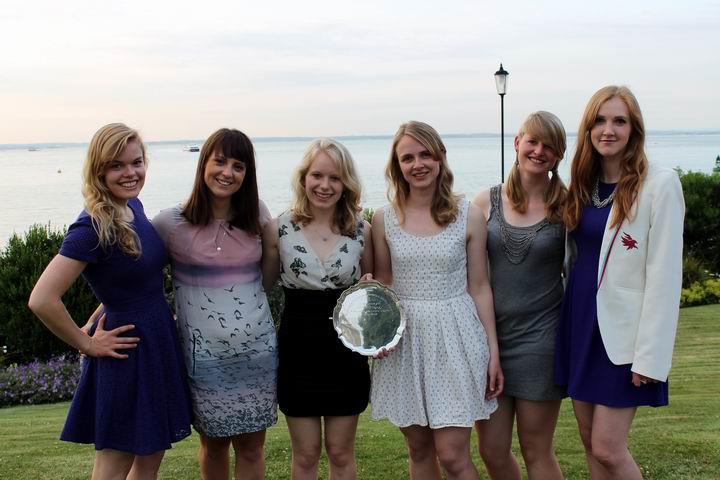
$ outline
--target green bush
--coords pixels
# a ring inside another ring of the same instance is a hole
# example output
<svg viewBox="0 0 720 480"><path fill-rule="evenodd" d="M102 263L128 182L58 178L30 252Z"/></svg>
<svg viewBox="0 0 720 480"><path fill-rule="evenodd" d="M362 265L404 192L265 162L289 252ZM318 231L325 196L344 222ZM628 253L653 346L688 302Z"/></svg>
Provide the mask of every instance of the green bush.
<svg viewBox="0 0 720 480"><path fill-rule="evenodd" d="M690 254L685 254L683 260L683 264L682 283L683 287L688 288L695 283L702 283L710 277L709 273L701 261Z"/></svg>
<svg viewBox="0 0 720 480"><path fill-rule="evenodd" d="M53 230L46 226L37 224L32 226L22 238L15 233L9 240L7 246L0 256L0 335L8 349L4 359L5 363L26 363L38 359L46 360L51 357L73 351L70 347L49 332L27 307L28 298L38 278L49 262L58 252L66 231ZM78 279L62 298L70 314L79 325L83 325L98 303L92 292L83 279Z"/></svg>
<svg viewBox="0 0 720 480"><path fill-rule="evenodd" d="M720 274L720 174L714 173L709 175L701 172L684 172L678 169L686 206L684 236L685 255L691 257L703 268L713 274Z"/></svg>
<svg viewBox="0 0 720 480"><path fill-rule="evenodd" d="M277 282L272 289L266 293L271 313L276 329L279 328L281 316L284 306L285 298L281 283Z"/></svg>
<svg viewBox="0 0 720 480"><path fill-rule="evenodd" d="M720 279L709 279L703 282L695 282L687 288L683 288L681 291L681 299L680 303L681 307L695 306L720 303Z"/></svg>
<svg viewBox="0 0 720 480"><path fill-rule="evenodd" d="M374 209L370 208L364 208L362 212L362 217L369 223L371 223L374 212Z"/></svg>

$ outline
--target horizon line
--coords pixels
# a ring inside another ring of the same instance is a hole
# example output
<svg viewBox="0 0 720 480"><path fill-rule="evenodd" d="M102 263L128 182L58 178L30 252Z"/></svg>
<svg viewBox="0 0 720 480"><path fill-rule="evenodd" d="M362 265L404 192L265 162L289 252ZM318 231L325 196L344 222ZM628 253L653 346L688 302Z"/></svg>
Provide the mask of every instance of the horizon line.
<svg viewBox="0 0 720 480"><path fill-rule="evenodd" d="M312 140L319 138L331 138L339 140L368 139L384 139L393 138L393 134L348 134L333 136L311 136L307 135L295 136L264 136L250 137L252 141L262 142L275 141L289 141ZM8 143L0 144L0 149L12 149L32 147L36 146L55 147L87 145L89 142L43 142L21 143ZM650 134L692 134L705 135L720 134L720 130L716 129L659 129L646 131L646 137ZM475 132L477 133L452 133L440 134L444 138L467 138L478 137L495 138L500 137L500 133ZM203 144L204 139L179 139L169 140L145 140L145 144L168 144L172 143ZM505 133L504 138L513 138L516 133ZM567 132L568 137L576 137L578 132Z"/></svg>

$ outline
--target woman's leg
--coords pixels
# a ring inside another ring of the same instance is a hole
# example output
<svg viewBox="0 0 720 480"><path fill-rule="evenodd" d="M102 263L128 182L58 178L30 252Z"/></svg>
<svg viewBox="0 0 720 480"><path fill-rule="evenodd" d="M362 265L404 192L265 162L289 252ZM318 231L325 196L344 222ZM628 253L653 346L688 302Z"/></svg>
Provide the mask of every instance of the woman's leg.
<svg viewBox="0 0 720 480"><path fill-rule="evenodd" d="M613 408L600 405L596 405L593 417L592 434L592 453L595 459L604 469L606 473L606 478L628 480L642 480L642 474L629 451L627 443L630 428L637 408Z"/></svg>
<svg viewBox="0 0 720 480"><path fill-rule="evenodd" d="M441 478L437 458L432 430L428 427L416 425L400 428L405 438L409 456L409 472L411 480L438 480Z"/></svg>
<svg viewBox="0 0 720 480"><path fill-rule="evenodd" d="M127 480L155 480L157 477L161 462L166 451L162 450L153 454L140 456L140 455L135 456L134 459L131 470L127 476Z"/></svg>
<svg viewBox="0 0 720 480"><path fill-rule="evenodd" d="M602 480L607 479L605 469L595 459L592 452L592 431L593 419L595 408L594 404L572 399L574 413L577 422L582 443L585 450L586 459L591 478L594 480Z"/></svg>
<svg viewBox="0 0 720 480"><path fill-rule="evenodd" d="M329 466L329 476L330 480L355 480L357 477L357 469L354 452L354 447L356 431L358 422L358 415L353 416L324 416L325 448L327 453Z"/></svg>
<svg viewBox="0 0 720 480"><path fill-rule="evenodd" d="M136 456L131 453L110 449L103 449L96 452L92 474L92 480L125 480Z"/></svg>
<svg viewBox="0 0 720 480"><path fill-rule="evenodd" d="M264 478L265 470L264 444L265 438L265 430L242 434L232 437L231 441L235 452L235 458L234 477L236 480L241 478L245 480L259 480Z"/></svg>
<svg viewBox="0 0 720 480"><path fill-rule="evenodd" d="M292 457L291 476L292 480L316 480L317 476L318 464L321 452L321 424L320 417L292 417L286 416L286 420L291 438L292 450Z"/></svg>
<svg viewBox="0 0 720 480"><path fill-rule="evenodd" d="M471 427L446 427L444 428L436 429L432 431L436 450L439 462L447 474L448 480L479 480L479 475L470 455L470 445Z"/></svg>
<svg viewBox="0 0 720 480"><path fill-rule="evenodd" d="M560 409L561 401L533 401L516 399L517 431L523 457L530 480L562 480L563 476L554 453L553 444L553 439Z"/></svg>
<svg viewBox="0 0 720 480"><path fill-rule="evenodd" d="M227 480L229 475L229 449L231 442L230 437L222 437L216 438L200 435L199 463L200 469L200 475L203 480Z"/></svg>
<svg viewBox="0 0 720 480"><path fill-rule="evenodd" d="M498 407L488 420L478 420L475 424L478 437L478 444L479 452L491 479L496 480L521 480L521 470L511 450L513 427L515 412L515 398L502 395L498 400Z"/></svg>
<svg viewBox="0 0 720 480"><path fill-rule="evenodd" d="M641 473L630 453L627 446L627 440L629 432L635 414L636 408L614 408L573 400L573 407L580 431L592 480L606 480L619 479L638 480L642 478Z"/></svg>

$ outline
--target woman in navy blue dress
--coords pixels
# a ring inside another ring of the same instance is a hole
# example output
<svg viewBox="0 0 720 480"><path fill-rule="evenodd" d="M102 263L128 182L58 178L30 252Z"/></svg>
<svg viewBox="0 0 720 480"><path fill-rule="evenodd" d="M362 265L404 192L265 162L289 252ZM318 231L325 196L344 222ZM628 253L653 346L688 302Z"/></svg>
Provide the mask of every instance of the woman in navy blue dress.
<svg viewBox="0 0 720 480"><path fill-rule="evenodd" d="M662 406L668 403L668 373L670 368L678 315L681 281L684 202L677 173L648 163L644 148L644 125L639 106L633 94L625 87L608 86L601 89L590 99L580 123L576 150L571 167L571 178L565 220L568 236L567 248L570 273L564 297L557 342L555 372L556 383L566 386L573 406L592 479L642 479L641 473L627 447L628 434L638 406Z"/></svg>
<svg viewBox="0 0 720 480"><path fill-rule="evenodd" d="M137 197L145 181L145 148L137 132L122 124L110 124L97 131L90 144L83 171L85 209L70 227L59 253L50 263L38 281L30 297L29 306L53 333L88 357L82 363L80 380L60 439L80 443L94 443L96 450L92 479L126 479L155 478L165 450L190 434L191 411L183 364L174 321L164 296L162 267L167 263L164 245L149 222ZM78 328L62 303L62 295L82 273L103 305L103 313L90 328Z"/></svg>

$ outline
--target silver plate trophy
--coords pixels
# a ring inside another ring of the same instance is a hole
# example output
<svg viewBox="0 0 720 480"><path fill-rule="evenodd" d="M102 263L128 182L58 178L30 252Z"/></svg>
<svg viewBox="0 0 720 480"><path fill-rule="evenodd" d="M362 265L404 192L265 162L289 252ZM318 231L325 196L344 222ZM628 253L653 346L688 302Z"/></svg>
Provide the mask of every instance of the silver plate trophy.
<svg viewBox="0 0 720 480"><path fill-rule="evenodd" d="M393 290L376 281L367 281L358 283L344 291L338 300L333 313L333 323L341 341L348 348L365 356L374 356L383 348L391 348L397 345L405 328L406 323L398 297Z"/></svg>

